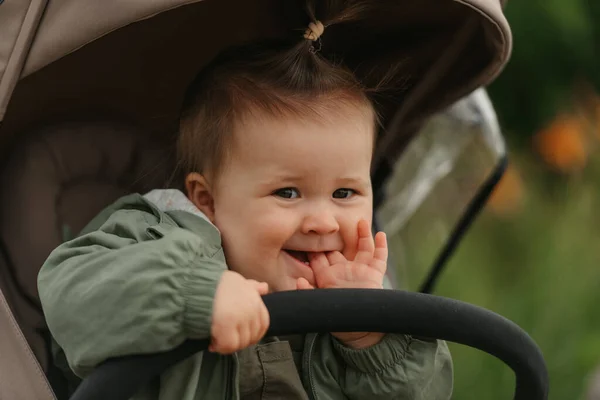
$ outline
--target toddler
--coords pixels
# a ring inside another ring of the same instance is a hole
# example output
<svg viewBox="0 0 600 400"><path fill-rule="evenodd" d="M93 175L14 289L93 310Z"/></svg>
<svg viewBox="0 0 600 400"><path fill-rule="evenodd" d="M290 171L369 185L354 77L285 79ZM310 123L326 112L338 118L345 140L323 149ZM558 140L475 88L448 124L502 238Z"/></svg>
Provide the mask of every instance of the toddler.
<svg viewBox="0 0 600 400"><path fill-rule="evenodd" d="M371 236L372 196L370 173L378 116L365 88L352 72L327 60L318 50L325 26L316 19L296 42L240 47L224 52L200 73L188 90L181 116L177 150L183 190L167 189L124 197L103 211L78 236L55 249L41 269L37 283L49 327L71 369L79 378L88 375L98 364L109 358L170 350L190 338L211 338L209 351L197 354L170 369L135 396L141 399L449 399L452 391L452 364L445 342L377 332L314 334L264 338L270 320L261 296L269 292L326 288L384 288L388 248L384 233Z"/></svg>

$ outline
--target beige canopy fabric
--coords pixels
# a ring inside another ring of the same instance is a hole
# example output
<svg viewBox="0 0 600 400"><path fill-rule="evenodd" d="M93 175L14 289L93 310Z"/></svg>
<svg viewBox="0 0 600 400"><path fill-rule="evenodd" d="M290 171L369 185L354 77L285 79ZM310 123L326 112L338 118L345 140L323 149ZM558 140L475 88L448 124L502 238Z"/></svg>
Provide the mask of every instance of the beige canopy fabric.
<svg viewBox="0 0 600 400"><path fill-rule="evenodd" d="M0 121L2 121L7 105L13 90L22 72L22 68L27 58L29 49L32 41L34 37L47 1L41 0L35 0L31 1L17 1L3 2L0 6Z"/></svg>
<svg viewBox="0 0 600 400"><path fill-rule="evenodd" d="M71 116L102 111L115 113L140 123L149 133L162 135L176 131L178 111L184 89L198 69L224 47L246 41L265 39L302 31L308 19L301 9L303 0L143 0L50 0L11 0L0 3L0 121L0 157L18 133L64 114ZM509 58L511 47L511 34L499 0L372 0L382 7L379 14L367 17L358 24L328 28L324 37L330 35L332 44L353 67L386 65L390 60L406 60L411 77L403 94L398 96L399 106L390 106L384 113L387 136L379 148L388 156L396 156L408 136L423 119L495 78Z"/></svg>
<svg viewBox="0 0 600 400"><path fill-rule="evenodd" d="M0 4L0 121L2 120L14 86L18 80L116 29L165 11L195 1L169 0L126 1L112 0L102 2L61 0L52 1L36 0L15 0ZM40 21L43 12L44 20Z"/></svg>

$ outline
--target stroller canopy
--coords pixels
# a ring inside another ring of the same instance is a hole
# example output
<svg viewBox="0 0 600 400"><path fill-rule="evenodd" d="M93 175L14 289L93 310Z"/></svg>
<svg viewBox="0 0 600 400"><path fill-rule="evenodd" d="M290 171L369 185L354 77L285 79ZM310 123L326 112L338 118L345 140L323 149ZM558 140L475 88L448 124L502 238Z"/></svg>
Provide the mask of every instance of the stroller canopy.
<svg viewBox="0 0 600 400"><path fill-rule="evenodd" d="M75 115L99 109L119 113L139 123L150 135L176 131L178 111L184 89L199 68L225 47L243 42L301 33L309 21L301 0L203 0L94 1L90 0L13 0L0 3L0 154L17 135L30 126L66 112ZM373 0L381 10L359 22L333 25L327 32L332 38L328 41L352 68L368 68L403 59L407 67L398 78L408 78L396 105L384 111L384 120L388 136L379 147L378 159L396 157L420 121L490 81L501 71L511 51L510 30L503 14L501 0Z"/></svg>

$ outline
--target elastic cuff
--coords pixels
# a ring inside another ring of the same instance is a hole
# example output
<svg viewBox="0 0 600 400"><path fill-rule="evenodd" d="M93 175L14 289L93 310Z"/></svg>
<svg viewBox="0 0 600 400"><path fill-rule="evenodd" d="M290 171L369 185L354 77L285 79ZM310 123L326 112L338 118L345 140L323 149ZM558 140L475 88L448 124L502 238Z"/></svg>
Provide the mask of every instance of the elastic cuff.
<svg viewBox="0 0 600 400"><path fill-rule="evenodd" d="M346 346L332 336L334 347L338 353L351 368L366 374L375 374L401 362L405 357L412 340L411 336L396 334L386 334L379 343L367 348L361 349L353 349Z"/></svg>
<svg viewBox="0 0 600 400"><path fill-rule="evenodd" d="M215 260L201 255L198 255L189 267L187 277L183 284L182 290L182 294L185 301L184 320L184 331L187 337L194 339L204 339L210 337L210 329L212 321L213 304L216 290L222 275L227 270L224 263Z"/></svg>

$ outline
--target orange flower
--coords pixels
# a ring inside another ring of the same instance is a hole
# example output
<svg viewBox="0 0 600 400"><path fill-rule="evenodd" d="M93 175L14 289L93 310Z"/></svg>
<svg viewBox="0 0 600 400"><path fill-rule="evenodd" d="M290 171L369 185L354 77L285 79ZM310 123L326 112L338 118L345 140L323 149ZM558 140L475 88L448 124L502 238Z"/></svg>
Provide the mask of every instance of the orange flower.
<svg viewBox="0 0 600 400"><path fill-rule="evenodd" d="M498 184L492 193L488 201L488 206L490 210L496 214L506 215L507 214L511 214L519 210L522 203L524 192L523 182L519 173L511 163L507 168Z"/></svg>
<svg viewBox="0 0 600 400"><path fill-rule="evenodd" d="M580 119L572 115L565 114L557 117L544 129L537 133L534 139L534 145L537 151L545 162L553 168L562 172L570 172L581 170L585 165L587 161L588 155L586 148L585 126Z"/></svg>

